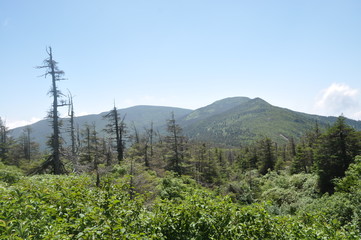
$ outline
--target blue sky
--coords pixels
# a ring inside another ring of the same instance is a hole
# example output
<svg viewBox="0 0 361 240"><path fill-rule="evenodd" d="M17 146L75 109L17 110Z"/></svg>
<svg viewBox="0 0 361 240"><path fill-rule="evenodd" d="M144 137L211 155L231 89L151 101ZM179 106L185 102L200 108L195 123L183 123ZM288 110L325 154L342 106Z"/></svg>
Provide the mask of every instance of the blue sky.
<svg viewBox="0 0 361 240"><path fill-rule="evenodd" d="M47 56L45 48L52 45L54 57L68 80L60 82L59 88L65 92L69 89L74 96L75 110L78 115L103 112L112 108L115 100L118 109L138 105L160 105L196 109L223 98L236 96L259 97L274 105L304 112L325 115L343 115L356 119L361 119L361 1L303 0L287 1L276 0L222 1L202 0L154 1L150 0L114 1L50 1L0 0L0 117L6 120L8 126L14 127L44 118L51 105L51 98L47 95L52 79L39 77L43 72L33 67L40 65Z"/></svg>

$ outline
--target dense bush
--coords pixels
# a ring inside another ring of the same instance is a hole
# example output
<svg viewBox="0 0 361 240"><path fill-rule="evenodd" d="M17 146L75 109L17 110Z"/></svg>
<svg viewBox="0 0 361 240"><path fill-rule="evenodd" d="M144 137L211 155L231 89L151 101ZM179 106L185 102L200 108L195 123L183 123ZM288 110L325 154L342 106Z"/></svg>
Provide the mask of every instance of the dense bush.
<svg viewBox="0 0 361 240"><path fill-rule="evenodd" d="M20 179L23 175L23 173L19 169L14 166L9 166L5 165L0 162L0 182L4 182L8 184L12 184L20 180Z"/></svg>
<svg viewBox="0 0 361 240"><path fill-rule="evenodd" d="M0 239L7 239L356 239L360 236L354 225L348 224L343 225L338 221L324 217L320 214L304 213L297 215L276 216L266 210L270 207L266 204L253 204L245 206L232 202L231 198L218 196L214 192L204 189L187 177L180 178L169 175L160 182L159 188L161 193L159 198L155 199L152 204L145 204L147 194L139 194L130 200L128 178L104 178L101 187L95 187L93 178L87 175L75 176L61 176L41 175L43 176L24 177L9 187L0 187ZM306 182L300 180L294 182Z"/></svg>
<svg viewBox="0 0 361 240"><path fill-rule="evenodd" d="M291 175L289 175L284 172L280 174L273 172L266 174L260 182L262 182L261 191L261 195L260 199L264 201L269 201L273 204L271 207L273 212L277 214L293 214L299 209L303 206L308 204L312 202L317 198L318 198L319 192L317 185L317 176L313 174L307 174L303 173Z"/></svg>

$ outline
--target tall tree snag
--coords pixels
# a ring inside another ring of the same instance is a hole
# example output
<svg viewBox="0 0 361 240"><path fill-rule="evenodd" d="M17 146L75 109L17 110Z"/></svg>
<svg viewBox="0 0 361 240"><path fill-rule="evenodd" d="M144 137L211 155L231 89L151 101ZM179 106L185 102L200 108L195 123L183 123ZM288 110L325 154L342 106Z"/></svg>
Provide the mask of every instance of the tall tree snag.
<svg viewBox="0 0 361 240"><path fill-rule="evenodd" d="M5 122L0 118L0 160L4 161L7 160L8 145L7 141L8 135L7 137L8 132L8 128L6 126Z"/></svg>
<svg viewBox="0 0 361 240"><path fill-rule="evenodd" d="M75 134L74 117L74 112L73 97L70 91L69 92L68 96L69 106L68 111L68 115L70 118L70 129L69 129L71 141L71 158L73 165L73 170L74 172L78 172L78 161L76 153L76 138Z"/></svg>
<svg viewBox="0 0 361 240"><path fill-rule="evenodd" d="M184 147L184 143L185 139L183 135L182 134L182 129L176 122L173 111L170 118L172 119L167 120L167 128L168 136L166 136L166 141L169 147L170 152L169 157L169 163L168 168L176 173L180 176L182 173L182 167L181 167L183 159Z"/></svg>
<svg viewBox="0 0 361 240"><path fill-rule="evenodd" d="M52 158L51 160L54 172L54 174L61 174L65 172L63 165L60 159L60 140L59 124L58 107L67 105L65 101L59 101L59 98L63 95L57 87L57 82L63 80L64 71L60 70L57 65L58 63L53 60L52 49L50 46L47 51L49 58L45 59L42 66L38 66L37 68L46 68L46 73L42 76L46 77L49 75L51 76L52 80L51 90L49 92L53 99L52 109L50 115L52 119L52 123L53 133L51 140Z"/></svg>
<svg viewBox="0 0 361 240"><path fill-rule="evenodd" d="M125 116L121 119L118 112L116 107L114 106L113 110L112 110L107 114L103 117L109 120L109 124L106 125L106 127L105 131L109 134L114 135L115 139L117 154L117 159L119 164L121 163L124 157L124 150L125 146L124 142L125 132L125 126L126 128L124 121Z"/></svg>

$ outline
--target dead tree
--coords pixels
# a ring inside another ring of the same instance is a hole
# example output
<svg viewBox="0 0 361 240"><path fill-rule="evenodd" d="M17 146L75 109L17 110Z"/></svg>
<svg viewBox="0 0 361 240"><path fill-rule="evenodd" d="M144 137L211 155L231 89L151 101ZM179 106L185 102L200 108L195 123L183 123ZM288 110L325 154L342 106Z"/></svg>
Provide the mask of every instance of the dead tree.
<svg viewBox="0 0 361 240"><path fill-rule="evenodd" d="M7 159L8 145L7 141L8 135L7 137L8 132L8 128L7 128L5 123L0 117L0 160L5 161Z"/></svg>
<svg viewBox="0 0 361 240"><path fill-rule="evenodd" d="M153 122L152 120L150 129L145 128L145 134L146 132L144 147L144 159L146 168L149 169L150 167L150 161L149 157L152 158L153 156L153 139L154 133ZM150 157L148 154L148 147L150 150Z"/></svg>
<svg viewBox="0 0 361 240"><path fill-rule="evenodd" d="M28 160L29 162L31 159L31 134L32 130L30 126L26 126L23 130L23 134L21 138L22 141L23 151L24 158Z"/></svg>
<svg viewBox="0 0 361 240"><path fill-rule="evenodd" d="M146 132L148 136L149 140L150 152L150 156L153 157L153 142L154 132L153 121L151 121L151 125L150 129L146 129Z"/></svg>
<svg viewBox="0 0 361 240"><path fill-rule="evenodd" d="M68 96L69 102L68 115L70 118L70 129L69 129L71 141L71 158L73 166L73 170L74 172L78 172L78 163L76 145L76 139L74 121L74 112L73 97L70 91L69 92Z"/></svg>
<svg viewBox="0 0 361 240"><path fill-rule="evenodd" d="M182 129L176 122L173 111L170 118L172 119L167 120L167 128L168 136L166 136L166 142L170 151L169 165L168 168L176 173L180 176L182 173L182 168L181 166L183 161L184 147L184 137L182 134Z"/></svg>
<svg viewBox="0 0 361 240"><path fill-rule="evenodd" d="M98 165L99 163L99 158L98 160L99 153L98 144L99 146L98 140L96 128L95 123L93 123L92 128L92 143L94 151L94 160L93 158L94 169L96 173L96 186L99 187L100 185L100 177Z"/></svg>
<svg viewBox="0 0 361 240"><path fill-rule="evenodd" d="M113 135L115 139L117 154L117 159L119 164L121 163L124 157L125 143L124 145L125 131L125 127L126 127L124 122L125 116L121 119L116 107L114 106L113 110L112 110L107 114L103 117L107 119L108 119L109 123L106 126L106 127L105 131L109 134Z"/></svg>
<svg viewBox="0 0 361 240"><path fill-rule="evenodd" d="M65 171L64 167L60 159L60 139L59 122L58 107L69 105L63 100L59 101L62 95L61 91L57 87L57 82L65 79L63 78L64 72L58 68L58 62L53 60L52 49L50 46L47 50L48 58L44 60L43 65L36 68L47 70L43 76L46 77L50 74L52 81L51 89L49 93L53 98L52 110L49 115L51 116L52 122L53 133L51 137L51 146L52 151L51 160L50 160L53 167L54 174L63 174ZM49 164L45 164L46 166Z"/></svg>

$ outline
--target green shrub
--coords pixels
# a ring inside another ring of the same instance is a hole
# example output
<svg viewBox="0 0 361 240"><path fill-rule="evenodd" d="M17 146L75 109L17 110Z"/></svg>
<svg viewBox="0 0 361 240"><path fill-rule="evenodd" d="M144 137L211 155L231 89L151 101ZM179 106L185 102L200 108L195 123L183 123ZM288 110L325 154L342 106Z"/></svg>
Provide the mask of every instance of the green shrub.
<svg viewBox="0 0 361 240"><path fill-rule="evenodd" d="M337 217L331 218L327 215L323 216L317 209L309 209L294 216L288 215L278 216L271 213L267 210L270 206L266 204L251 204L246 206L233 202L230 197L217 196L214 192L201 187L188 177L178 177L168 174L159 185L161 196L152 203L146 203L144 195L140 193L131 199L129 193L128 178L118 178L104 177L100 187L95 187L92 177L87 175L54 176L50 175L44 175L29 177L24 177L10 186L0 186L0 239L176 239L307 239L359 239L360 234L355 226L351 224L342 225L339 220L343 215L341 209L349 203L340 206L339 212L329 210L329 214L342 214ZM321 203L326 208L333 202L331 209L335 210L337 205L342 203L343 198L338 199L334 198L325 199L314 207L320 208Z"/></svg>
<svg viewBox="0 0 361 240"><path fill-rule="evenodd" d="M20 180L20 179L23 175L23 173L21 171L21 170L14 166L8 166L1 163L0 164L0 181L2 181L9 184L12 184Z"/></svg>
<svg viewBox="0 0 361 240"><path fill-rule="evenodd" d="M173 172L168 172L166 176L162 179L160 184L158 188L160 192L160 196L162 199L175 200L180 200L185 198L186 194L192 193L195 188L197 188L195 181L189 177L185 176L179 177L172 173Z"/></svg>
<svg viewBox="0 0 361 240"><path fill-rule="evenodd" d="M269 201L273 204L269 207L271 211L276 214L294 214L301 208L309 203L311 203L318 197L317 176L315 175L302 173L291 175L287 174L286 172L282 172L279 174L275 172L271 172L263 177L263 185L261 186L262 192L260 199L264 201Z"/></svg>

